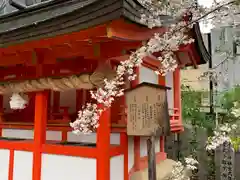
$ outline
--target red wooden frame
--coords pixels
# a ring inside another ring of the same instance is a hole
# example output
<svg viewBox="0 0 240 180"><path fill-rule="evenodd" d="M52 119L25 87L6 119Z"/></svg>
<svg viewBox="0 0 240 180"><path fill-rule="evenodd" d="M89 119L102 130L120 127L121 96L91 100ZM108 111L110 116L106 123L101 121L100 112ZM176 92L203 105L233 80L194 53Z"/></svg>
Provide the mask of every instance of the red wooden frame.
<svg viewBox="0 0 240 180"><path fill-rule="evenodd" d="M36 115L41 112L41 116L36 116L37 118L35 121L35 137L37 137L33 142L25 143L19 143L5 142L1 143L0 147L11 148L22 150L34 151L34 166L40 168L41 161L39 157L41 157L41 153L48 153L66 155L70 155L93 158L97 158L98 163L97 168L102 170L98 170L98 179L103 180L109 179L108 172L110 168L110 158L118 155L123 154L125 167L124 168L124 178L127 180L128 176L132 173L139 170L143 169L147 167L147 157L140 157L140 137L134 137L134 167L128 172L127 163L128 165L128 139L126 133L122 132L120 137L121 141L120 146L111 146L110 143L110 110L107 110L102 116L100 121L102 122L98 131L97 135L98 139L97 144L97 148L77 147L63 147L55 145L45 144L46 129L47 129L45 120L41 120L43 119L44 112L46 112L47 104L46 100L47 98L46 92L39 92L36 98ZM157 155L157 162L159 162L167 157L164 151L164 137L160 137L160 151ZM174 90L174 103L180 108L179 99L179 95ZM177 87L179 84L175 81L179 81L180 72L175 72L174 81ZM63 139L66 139L66 132L70 130L70 128L65 128L59 127L58 131L59 130L64 131ZM39 178L39 171L34 168L33 171L34 180ZM159 76L159 84L164 85L165 81L164 77ZM132 84L133 87L138 84L139 80L138 77ZM136 68L136 73L139 74L139 68ZM104 166L100 166L101 162L105 162ZM106 168L103 170L102 168Z"/></svg>
<svg viewBox="0 0 240 180"><path fill-rule="evenodd" d="M46 144L47 114L47 92L38 92L35 98L36 98L34 132L34 141L31 140L23 142L13 142L1 141L0 148L6 149L10 149L9 180L12 180L13 176L14 150L18 150L29 151L33 152L33 180L41 180L41 154L44 153L63 155L84 157L93 158L97 158L97 180L110 180L110 158L117 155L124 154L124 164L127 165L127 157L128 153L127 142L127 137L126 133L122 133L120 137L120 145L116 146L110 145L110 109L104 111L100 118L100 125L97 132L97 148L80 147L76 147L62 146L50 144ZM124 174L125 180L128 178L127 167L124 167ZM61 128L58 130L68 131Z"/></svg>

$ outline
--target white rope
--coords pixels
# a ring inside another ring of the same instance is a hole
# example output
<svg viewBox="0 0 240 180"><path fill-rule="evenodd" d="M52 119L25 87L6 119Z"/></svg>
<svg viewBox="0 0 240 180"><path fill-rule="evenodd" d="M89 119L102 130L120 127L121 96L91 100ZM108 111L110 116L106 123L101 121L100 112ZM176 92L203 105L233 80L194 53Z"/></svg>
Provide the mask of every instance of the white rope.
<svg viewBox="0 0 240 180"><path fill-rule="evenodd" d="M41 91L49 89L55 91L65 91L71 89L92 89L95 87L100 87L104 84L104 80L107 79L112 79L116 76L116 72L110 68L109 64L103 64L97 68L94 73L90 74L84 74L77 76L66 77L58 79L48 78L43 78L35 80L29 80L21 82L12 83L0 85L0 94L15 93L21 93L28 92Z"/></svg>

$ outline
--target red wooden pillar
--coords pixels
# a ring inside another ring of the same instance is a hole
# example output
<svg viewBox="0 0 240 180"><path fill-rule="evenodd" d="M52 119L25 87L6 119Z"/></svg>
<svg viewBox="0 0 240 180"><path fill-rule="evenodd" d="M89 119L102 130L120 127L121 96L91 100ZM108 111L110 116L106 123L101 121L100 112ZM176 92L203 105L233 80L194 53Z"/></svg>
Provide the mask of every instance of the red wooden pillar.
<svg viewBox="0 0 240 180"><path fill-rule="evenodd" d="M164 149L165 144L165 140L164 136L161 136L160 139L160 152L165 152L165 147Z"/></svg>
<svg viewBox="0 0 240 180"><path fill-rule="evenodd" d="M97 158L97 180L110 180L110 134L111 136L110 131L110 109L106 109L102 114L99 120L100 125L97 130L97 151L98 149Z"/></svg>
<svg viewBox="0 0 240 180"><path fill-rule="evenodd" d="M3 95L0 95L0 116L3 116L4 111L3 102ZM2 129L0 126L0 136L2 136ZM2 122L2 117L0 117L0 125Z"/></svg>
<svg viewBox="0 0 240 180"><path fill-rule="evenodd" d="M41 180L41 154L42 144L44 144L46 140L46 133L47 113L47 105L48 105L47 101L47 97L48 93L46 92L38 92L36 93L35 102L35 110L34 129L34 143L33 162L33 169L32 180Z"/></svg>
<svg viewBox="0 0 240 180"><path fill-rule="evenodd" d="M128 137L126 133L127 132L124 132L120 134L120 145L123 149L124 161L124 180L128 180L129 179L128 174Z"/></svg>
<svg viewBox="0 0 240 180"><path fill-rule="evenodd" d="M2 113L4 109L3 104L3 95L0 95L0 110Z"/></svg>
<svg viewBox="0 0 240 180"><path fill-rule="evenodd" d="M9 161L8 176L8 180L13 180L14 172L14 149L11 148L10 151L9 157Z"/></svg>
<svg viewBox="0 0 240 180"><path fill-rule="evenodd" d="M174 71L173 75L174 89L174 109L178 109L179 119L180 122L181 120L181 90L180 75L180 69L178 68Z"/></svg>

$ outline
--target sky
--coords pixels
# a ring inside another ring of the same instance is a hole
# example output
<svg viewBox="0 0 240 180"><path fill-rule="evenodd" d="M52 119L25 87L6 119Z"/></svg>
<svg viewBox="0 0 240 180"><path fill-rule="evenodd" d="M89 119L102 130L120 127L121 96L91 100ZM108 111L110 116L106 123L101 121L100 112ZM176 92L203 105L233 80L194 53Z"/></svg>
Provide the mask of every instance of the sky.
<svg viewBox="0 0 240 180"><path fill-rule="evenodd" d="M210 24L206 27L206 26L201 23L200 22L200 26L202 33L209 33L212 27ZM211 6L211 5L213 1L214 0L198 0L198 3L201 5L207 6L207 7Z"/></svg>

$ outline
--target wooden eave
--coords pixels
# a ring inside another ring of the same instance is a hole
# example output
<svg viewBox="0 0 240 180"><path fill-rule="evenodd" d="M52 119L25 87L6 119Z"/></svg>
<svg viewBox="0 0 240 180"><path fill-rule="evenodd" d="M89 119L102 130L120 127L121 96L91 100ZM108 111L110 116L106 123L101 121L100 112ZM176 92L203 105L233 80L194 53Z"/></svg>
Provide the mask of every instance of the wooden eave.
<svg viewBox="0 0 240 180"><path fill-rule="evenodd" d="M0 43L2 47L6 46L27 41L51 37L78 31L96 26L123 17L125 17L135 22L140 23L140 11L141 7L139 3L135 0L70 0L57 0L40 6L36 6L31 8L28 8L22 11L18 11L0 18Z"/></svg>
<svg viewBox="0 0 240 180"><path fill-rule="evenodd" d="M147 40L152 33L159 32L159 28L151 31L151 33L147 32L145 27L140 23L141 10L145 10L137 0L56 0L51 2L40 5L27 8L23 10L14 12L0 17L0 48L0 52L5 53L10 47L14 47L20 45L24 46L23 50L15 47L15 51L26 51L25 47L29 46L33 50L37 48L47 48L43 45L49 45L49 39L54 38L55 44L59 45L63 44L66 39L69 39L69 41L76 40L75 36L71 34L81 32L81 38L83 37L87 40L91 39L91 36L100 37L112 38L120 40L139 41ZM198 64L202 64L206 62L209 56L203 43L198 27L194 27L192 34L196 42L194 44L199 61L195 62ZM128 32L128 25L124 26L124 27L117 25L119 19L124 19L129 20L133 23L127 22L133 26L137 24L137 28L142 30L136 37L137 31L133 30ZM35 42L41 40L41 44L36 45L36 43L27 45L25 42ZM114 36L117 34L122 36Z"/></svg>
<svg viewBox="0 0 240 180"><path fill-rule="evenodd" d="M192 32L192 36L195 40L194 47L196 48L193 48L197 51L198 57L199 55L200 60L198 64L204 64L210 61L211 56L206 47L203 40L201 30L200 32L200 27L198 23L196 23L193 28Z"/></svg>

